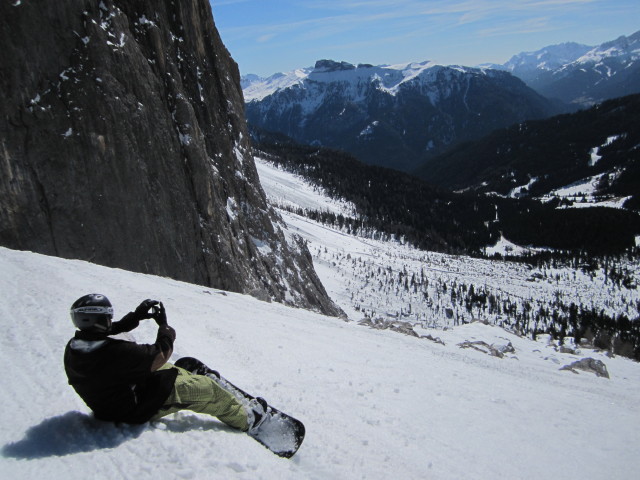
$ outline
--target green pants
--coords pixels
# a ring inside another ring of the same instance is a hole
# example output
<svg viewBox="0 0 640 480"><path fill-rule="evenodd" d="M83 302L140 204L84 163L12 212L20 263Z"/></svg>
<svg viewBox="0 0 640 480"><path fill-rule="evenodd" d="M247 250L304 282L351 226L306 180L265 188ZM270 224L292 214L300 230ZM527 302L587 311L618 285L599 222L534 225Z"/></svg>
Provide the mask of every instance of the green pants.
<svg viewBox="0 0 640 480"><path fill-rule="evenodd" d="M213 380L207 376L192 374L186 370L167 363L161 369L173 368L178 370L178 375L171 393L158 412L151 420L152 421L181 410L188 410L198 413L208 414L217 418L225 424L244 431L248 430L248 416L242 404L230 393L222 388Z"/></svg>

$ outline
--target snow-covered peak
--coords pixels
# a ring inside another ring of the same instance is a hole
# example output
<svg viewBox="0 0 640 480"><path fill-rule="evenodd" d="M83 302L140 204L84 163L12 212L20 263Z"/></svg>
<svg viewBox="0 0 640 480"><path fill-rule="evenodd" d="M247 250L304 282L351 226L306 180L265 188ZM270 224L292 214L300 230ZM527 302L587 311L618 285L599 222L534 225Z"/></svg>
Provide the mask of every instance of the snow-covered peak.
<svg viewBox="0 0 640 480"><path fill-rule="evenodd" d="M254 74L246 74L248 75L243 75L241 78L241 87L243 90L248 87L255 83L262 82L266 80L264 78Z"/></svg>
<svg viewBox="0 0 640 480"><path fill-rule="evenodd" d="M433 80L433 73L445 68L464 73L483 73L483 69L457 66L446 66L430 61L414 62L403 64L388 65L352 64L345 62L338 62L331 60L318 60L313 68L304 68L285 73L277 73L265 79L254 75L243 76L242 85L245 101L260 100L278 91L290 88L308 81L320 84L339 83L346 83L358 87L368 83L376 83L378 88L394 96L402 84L418 80L429 82Z"/></svg>
<svg viewBox="0 0 640 480"><path fill-rule="evenodd" d="M505 63L502 67L508 71L515 72L526 70L554 70L581 57L593 47L571 42L556 45L552 45L536 51L530 52L523 52L513 56L509 61Z"/></svg>
<svg viewBox="0 0 640 480"><path fill-rule="evenodd" d="M245 101L260 100L273 93L279 90L288 88L294 85L301 83L309 74L314 69L311 67L307 67L284 73L277 73L266 78L251 74L242 77L241 84L243 90Z"/></svg>
<svg viewBox="0 0 640 480"><path fill-rule="evenodd" d="M441 67L441 65L428 61L423 62L393 65L383 65L375 66L367 64L361 64L356 66L343 62L339 63L325 60L316 63L314 70L309 74L308 79L315 82L324 83L333 83L338 82L359 85L363 83L376 83L378 88L392 94L396 93L401 84L414 80L422 76L435 67Z"/></svg>
<svg viewBox="0 0 640 480"><path fill-rule="evenodd" d="M628 37L622 36L617 39L610 42L606 42L601 45L591 49L575 60L574 64L580 64L597 63L607 58L614 57L618 57L637 60L640 55L640 30L634 34Z"/></svg>
<svg viewBox="0 0 640 480"><path fill-rule="evenodd" d="M629 57L636 60L640 54L640 31L628 36L622 36L615 40L596 46L591 46L570 42L548 46L534 52L521 52L502 65L490 64L484 66L505 70L518 75L526 74L535 71L553 71L581 64L599 63L605 58L616 57Z"/></svg>

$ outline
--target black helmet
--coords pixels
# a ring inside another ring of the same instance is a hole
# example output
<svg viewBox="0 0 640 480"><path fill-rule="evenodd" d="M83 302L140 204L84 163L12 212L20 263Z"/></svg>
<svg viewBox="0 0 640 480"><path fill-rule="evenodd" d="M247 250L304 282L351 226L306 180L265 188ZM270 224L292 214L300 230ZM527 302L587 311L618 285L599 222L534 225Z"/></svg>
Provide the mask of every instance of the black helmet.
<svg viewBox="0 0 640 480"><path fill-rule="evenodd" d="M111 326L111 322L113 317L113 309L112 305L106 296L99 294L88 294L75 301L71 307L70 314L74 324L79 330L99 333L108 331Z"/></svg>

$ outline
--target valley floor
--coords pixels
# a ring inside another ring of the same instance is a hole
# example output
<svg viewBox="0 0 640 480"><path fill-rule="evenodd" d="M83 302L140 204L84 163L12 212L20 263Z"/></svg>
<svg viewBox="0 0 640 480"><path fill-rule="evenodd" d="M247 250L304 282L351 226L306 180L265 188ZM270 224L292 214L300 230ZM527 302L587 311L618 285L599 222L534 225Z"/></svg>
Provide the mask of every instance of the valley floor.
<svg viewBox="0 0 640 480"><path fill-rule="evenodd" d="M635 262L621 259L615 267L635 280L629 289L608 277L604 269L590 271L562 266L537 267L515 262L487 260L422 251L400 242L391 242L353 236L284 210L279 210L289 228L307 240L318 273L333 299L356 321L364 318L401 319L424 327L442 328L465 323L477 319L500 325L515 315L534 317L540 309L559 310L572 304L585 309L604 313L612 317L622 314L633 320L640 315L640 265ZM273 204L287 206L296 205L304 209L334 212L352 216L353 207L347 203L331 201L309 185L304 180L257 159L261 182ZM474 302L468 302L472 291L482 297ZM545 322L541 319L537 330L546 330ZM518 247L503 241L503 247L508 244L512 249Z"/></svg>

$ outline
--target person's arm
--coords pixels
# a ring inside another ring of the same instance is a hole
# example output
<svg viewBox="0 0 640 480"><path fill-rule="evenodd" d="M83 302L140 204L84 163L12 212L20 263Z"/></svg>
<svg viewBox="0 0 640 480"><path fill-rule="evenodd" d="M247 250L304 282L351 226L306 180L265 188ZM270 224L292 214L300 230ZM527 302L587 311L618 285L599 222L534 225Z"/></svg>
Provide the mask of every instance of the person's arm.
<svg viewBox="0 0 640 480"><path fill-rule="evenodd" d="M171 327L167 325L159 326L158 333L155 345L159 350L151 366L151 371L156 371L168 361L172 354L173 350L173 346L176 336L175 330Z"/></svg>
<svg viewBox="0 0 640 480"><path fill-rule="evenodd" d="M154 315L153 317L159 327L155 345L159 350L151 366L151 371L156 371L168 361L173 351L173 346L176 336L175 330L167 324L166 312L161 301L157 306L154 306Z"/></svg>
<svg viewBox="0 0 640 480"><path fill-rule="evenodd" d="M135 312L128 312L120 321L114 322L109 330L108 335L114 335L125 332L128 332L138 327L140 320L136 315Z"/></svg>
<svg viewBox="0 0 640 480"><path fill-rule="evenodd" d="M128 332L138 327L141 320L152 318L153 314L149 311L160 303L156 300L146 299L134 311L127 314L119 321L113 323L109 331L109 335L114 335L125 332Z"/></svg>

